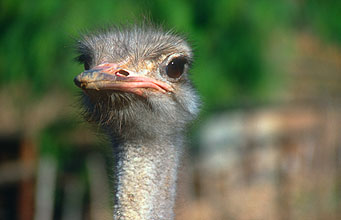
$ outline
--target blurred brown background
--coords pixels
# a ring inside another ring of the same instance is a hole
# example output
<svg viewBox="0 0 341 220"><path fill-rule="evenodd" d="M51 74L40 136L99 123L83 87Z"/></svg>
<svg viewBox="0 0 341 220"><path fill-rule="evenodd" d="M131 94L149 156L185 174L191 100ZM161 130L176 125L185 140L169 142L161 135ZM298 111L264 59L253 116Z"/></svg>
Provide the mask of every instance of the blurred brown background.
<svg viewBox="0 0 341 220"><path fill-rule="evenodd" d="M80 1L64 1L42 0L30 1L2 0L0 4L0 201L0 219L45 220L112 219L111 191L112 153L105 137L99 129L83 122L79 109L78 98L79 91L73 84L73 77L82 71L82 67L73 61L74 56L73 45L79 34L86 29L92 30L104 25L135 22L145 16L166 28L171 28L188 37L195 50L196 61L192 70L192 78L201 95L203 103L201 117L190 127L188 146L179 177L179 192L176 211L178 220L234 219L241 220L341 219L341 94L341 2L308 0L272 1L268 0L252 1L227 1L223 0L205 1L180 0L166 1L123 1L99 2L94 0Z"/></svg>

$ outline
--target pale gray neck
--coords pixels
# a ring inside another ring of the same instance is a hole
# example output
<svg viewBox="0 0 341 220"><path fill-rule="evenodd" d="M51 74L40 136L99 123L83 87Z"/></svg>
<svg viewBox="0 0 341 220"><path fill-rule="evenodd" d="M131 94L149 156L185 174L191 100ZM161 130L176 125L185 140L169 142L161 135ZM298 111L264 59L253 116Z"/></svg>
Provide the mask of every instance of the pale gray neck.
<svg viewBox="0 0 341 220"><path fill-rule="evenodd" d="M114 213L114 219L127 220L170 220L174 219L174 207L176 191L176 183L178 162L181 150L178 144L167 143L167 141L159 141L157 145L154 140L147 143L138 143L130 142L114 146L116 152L115 173L115 190Z"/></svg>

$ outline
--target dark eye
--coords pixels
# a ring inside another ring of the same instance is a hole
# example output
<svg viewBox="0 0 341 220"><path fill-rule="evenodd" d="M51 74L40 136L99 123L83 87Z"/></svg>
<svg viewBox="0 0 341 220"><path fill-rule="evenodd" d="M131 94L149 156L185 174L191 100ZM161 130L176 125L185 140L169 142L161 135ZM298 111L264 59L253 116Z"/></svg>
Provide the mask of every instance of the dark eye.
<svg viewBox="0 0 341 220"><path fill-rule="evenodd" d="M177 78L181 76L183 74L185 65L187 62L188 61L184 58L173 58L169 63L166 68L166 74L171 78Z"/></svg>
<svg viewBox="0 0 341 220"><path fill-rule="evenodd" d="M88 62L84 62L84 70L89 70L90 68L90 66Z"/></svg>

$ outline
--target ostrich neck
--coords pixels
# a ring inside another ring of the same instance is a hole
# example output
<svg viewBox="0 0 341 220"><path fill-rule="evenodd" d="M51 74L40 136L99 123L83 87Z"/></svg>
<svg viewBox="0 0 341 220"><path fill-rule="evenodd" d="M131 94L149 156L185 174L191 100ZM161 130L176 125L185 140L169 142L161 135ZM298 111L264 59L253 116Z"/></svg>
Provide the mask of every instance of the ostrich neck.
<svg viewBox="0 0 341 220"><path fill-rule="evenodd" d="M169 220L174 219L174 214L173 209L175 201L177 170L178 162L180 151L179 144L172 144L165 141L160 141L151 140L146 143L139 143L129 142L120 144L114 146L116 158L115 159L115 186L114 219L131 220L158 220L165 219Z"/></svg>

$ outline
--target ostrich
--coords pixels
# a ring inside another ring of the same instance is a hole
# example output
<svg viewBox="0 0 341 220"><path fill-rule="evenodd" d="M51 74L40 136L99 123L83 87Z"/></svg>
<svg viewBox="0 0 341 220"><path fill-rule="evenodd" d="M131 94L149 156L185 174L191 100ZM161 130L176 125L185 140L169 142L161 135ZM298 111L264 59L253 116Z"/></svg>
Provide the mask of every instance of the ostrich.
<svg viewBox="0 0 341 220"><path fill-rule="evenodd" d="M78 41L77 50L79 54L77 60L83 64L85 70L74 79L75 84L82 89L85 118L89 121L98 124L111 138L114 154L114 219L137 220L145 220L174 219L174 208L176 189L177 170L184 140L184 131L187 124L194 119L198 112L199 103L197 95L187 75L192 62L192 50L183 38L170 32L163 32L161 28L141 26L130 26L128 27L115 27L85 35Z"/></svg>

